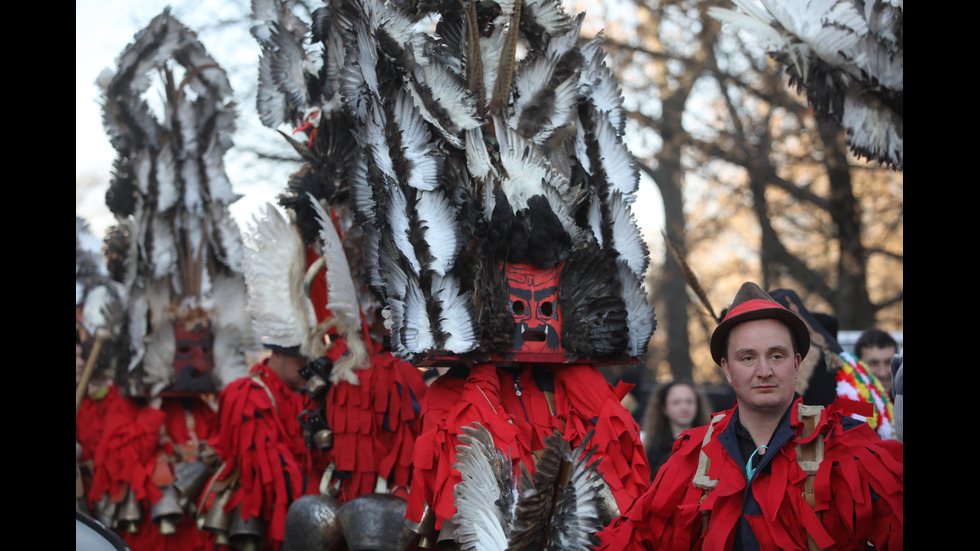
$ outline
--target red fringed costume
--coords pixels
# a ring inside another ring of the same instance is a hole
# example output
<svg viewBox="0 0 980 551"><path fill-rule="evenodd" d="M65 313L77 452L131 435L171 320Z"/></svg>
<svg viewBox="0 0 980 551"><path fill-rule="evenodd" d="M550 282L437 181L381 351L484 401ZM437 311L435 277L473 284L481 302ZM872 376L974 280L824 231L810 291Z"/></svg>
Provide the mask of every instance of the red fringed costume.
<svg viewBox="0 0 980 551"><path fill-rule="evenodd" d="M141 518L136 532L116 529L132 549L143 551L186 551L205 548L205 539L190 515L185 515L177 525L175 534L162 534L152 518L151 508L162 496L161 488L173 482L175 465L188 461L194 461L198 443L206 441L216 426L217 414L202 398L164 398L160 409L142 405L134 399L124 398L117 400L106 416L103 436L95 453L93 483L89 496L94 503L107 496L110 502L118 505L123 502L130 489L140 504Z"/></svg>
<svg viewBox="0 0 980 551"><path fill-rule="evenodd" d="M282 546L285 520L288 507L297 498L317 491L321 469L305 444L301 426L297 421L306 405L304 396L294 392L263 362L252 366L249 377L241 378L228 385L221 394L219 408L221 429L208 442L224 464L215 476L215 481L230 481L237 486L225 504L225 513L241 515L243 519L257 517L266 520L266 540L271 548L278 549Z"/></svg>
<svg viewBox="0 0 980 551"><path fill-rule="evenodd" d="M435 530L441 529L443 522L451 518L456 509L453 490L462 477L453 466L461 427L477 421L490 430L496 446L516 462L521 461L534 473L534 451L544 449L543 438L557 430L575 447L592 428L596 431L590 445L596 447L596 457L601 458L598 469L609 486L621 510L625 510L647 487L650 474L645 452L640 442L638 425L620 401L630 387L622 384L613 390L595 366L578 364L564 365L524 364L514 371L488 363L474 366L465 378L455 376L452 371L434 381L426 396L422 416L423 427L414 456L415 473L407 513L409 520L421 522L427 504L435 511ZM554 410L552 415L544 387L553 384Z"/></svg>
<svg viewBox="0 0 980 551"><path fill-rule="evenodd" d="M88 395L83 398L76 417L76 442L81 446L81 455L78 460L79 464L83 466L82 474L85 487L91 489L93 466L96 451L103 435L108 413L121 398L116 386L110 383L104 389L105 394L95 397ZM86 498L90 508L94 505L94 501L87 494Z"/></svg>
<svg viewBox="0 0 980 551"><path fill-rule="evenodd" d="M418 369L410 364L394 357L373 340L370 367L355 371L360 385L354 385L342 380L331 384L324 400L323 408L333 434L333 446L325 452L334 469L332 485L337 499L345 503L356 497L375 492L380 478L391 494L407 498L412 472L411 466L414 446L420 428L419 413L427 388ZM337 340L327 355L340 357L344 350L343 340Z"/></svg>
<svg viewBox="0 0 980 551"><path fill-rule="evenodd" d="M709 550L748 549L774 550L807 549L809 535L821 549L846 550L865 549L868 542L876 549L903 549L903 450L895 441L883 441L867 423L856 423L845 416L855 413L867 416L869 405L839 399L823 410L812 436L824 439L824 457L813 480L815 504L812 508L804 497L805 473L798 462L796 445L811 439L801 437L803 429L796 406L800 401L799 397L774 435L772 448L766 453L749 487L735 436L736 409L728 410L713 426L713 433L707 444L702 446L709 425L687 431L676 441L672 457L659 472L653 484L623 516L601 533L603 551L655 549L659 551L700 549ZM702 452L709 461L708 478L718 481L717 487L706 493L692 484ZM708 515L707 530L702 534L703 515Z"/></svg>

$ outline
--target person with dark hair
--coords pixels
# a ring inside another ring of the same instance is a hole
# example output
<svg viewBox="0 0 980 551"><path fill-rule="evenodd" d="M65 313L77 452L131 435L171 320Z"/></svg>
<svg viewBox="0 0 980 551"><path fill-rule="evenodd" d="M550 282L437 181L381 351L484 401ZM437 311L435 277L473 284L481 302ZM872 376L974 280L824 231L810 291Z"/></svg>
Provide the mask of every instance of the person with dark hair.
<svg viewBox="0 0 980 551"><path fill-rule="evenodd" d="M874 376L889 393L893 399L891 364L898 351L897 341L888 333L880 329L872 327L863 331L856 342L854 352L859 361L865 364Z"/></svg>
<svg viewBox="0 0 980 551"><path fill-rule="evenodd" d="M891 391L894 397L895 424L896 428L895 433L895 438L900 442L904 442L903 421L904 400L903 379L904 354L903 353L896 356L891 363L892 384Z"/></svg>
<svg viewBox="0 0 980 551"><path fill-rule="evenodd" d="M651 393L642 424L644 441L651 472L651 479L655 478L657 471L670 455L675 440L683 432L694 427L705 425L710 421L710 405L704 391L689 380L674 380L659 386L655 392Z"/></svg>
<svg viewBox="0 0 980 551"><path fill-rule="evenodd" d="M903 444L893 440L883 440L868 424L848 417L853 412L870 415L873 405L840 398L828 406L805 406L795 386L802 360L811 347L810 332L802 317L774 300L753 282L742 285L729 311L711 336L710 351L737 395L736 407L714 415L709 425L684 432L652 484L630 508L599 534L601 551L654 549L658 551L703 549L730 550L781 549L901 549L903 545Z"/></svg>

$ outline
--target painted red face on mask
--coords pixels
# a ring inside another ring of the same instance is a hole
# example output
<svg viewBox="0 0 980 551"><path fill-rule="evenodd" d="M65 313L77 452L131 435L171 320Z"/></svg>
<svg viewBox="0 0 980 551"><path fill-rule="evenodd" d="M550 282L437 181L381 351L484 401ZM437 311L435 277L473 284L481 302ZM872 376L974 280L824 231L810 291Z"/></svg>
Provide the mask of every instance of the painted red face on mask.
<svg viewBox="0 0 980 551"><path fill-rule="evenodd" d="M559 277L561 266L546 270L527 264L507 264L506 273L510 290L510 309L517 324L514 333L513 352L560 354L564 353L560 341L562 318L558 300Z"/></svg>
<svg viewBox="0 0 980 551"><path fill-rule="evenodd" d="M187 329L179 320L174 323L175 342L176 346L173 364L176 376L175 381L168 390L175 392L190 392L199 393L216 391L212 375L214 365L212 352L213 335L211 330L210 323L197 324L193 329Z"/></svg>

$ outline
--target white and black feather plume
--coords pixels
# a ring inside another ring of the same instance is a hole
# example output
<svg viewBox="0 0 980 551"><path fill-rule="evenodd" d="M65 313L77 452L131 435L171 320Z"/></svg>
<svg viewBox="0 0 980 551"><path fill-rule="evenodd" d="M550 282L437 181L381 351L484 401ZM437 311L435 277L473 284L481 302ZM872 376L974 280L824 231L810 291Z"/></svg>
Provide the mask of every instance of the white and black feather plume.
<svg viewBox="0 0 980 551"><path fill-rule="evenodd" d="M856 155L898 170L904 169L903 144L904 44L902 0L763 0L759 2L732 0L739 10L711 8L709 13L716 18L755 33L763 41L769 56L784 66L792 87L803 93L818 114L836 120L846 131L848 145Z"/></svg>
<svg viewBox="0 0 980 551"><path fill-rule="evenodd" d="M255 3L256 36L266 56L288 58L293 82L311 81L316 66L334 93L315 137L307 144L293 143L308 164L294 176L280 204L296 213L296 222L307 246L318 246L316 217L305 193L340 213L349 211L359 245L350 265L357 279L392 313L391 349L402 358L416 359L431 355L500 352L506 350L514 329L502 264L528 263L545 270L564 265L562 291L568 298L587 295L590 299L568 307L573 314L564 344L580 360L642 355L656 322L642 286L648 257L631 212L639 173L624 142L622 100L598 39L580 40L581 15L569 15L559 0L524 0L501 2L401 2L357 0L321 5L310 24L312 42L297 34L274 32L286 14L277 0ZM281 54L267 45L276 35L294 40Z"/></svg>
<svg viewBox="0 0 980 551"><path fill-rule="evenodd" d="M393 313L393 350L404 358L464 351L497 353L509 337L505 279L496 275L502 263L528 263L547 270L563 264L562 278L581 287L577 292L562 286L568 297L605 292L571 308L580 319L571 321L565 347L580 358L641 356L656 324L641 285L649 258L630 210L640 175L623 140L623 102L598 40L580 40L581 15L568 15L560 1L406 3L354 0L336 8L334 28L344 45L339 92L364 164L349 178L351 205L369 243L364 247L378 268L370 273L371 287ZM598 319L618 320L603 330Z"/></svg>
<svg viewBox="0 0 980 551"><path fill-rule="evenodd" d="M304 291L306 270L304 246L298 233L291 223L272 204L266 204L261 218L255 215L244 237L247 254L245 258L245 275L249 290L249 308L255 330L262 344L268 347L300 350L308 357L319 357L313 337L317 321L312 304Z"/></svg>
<svg viewBox="0 0 980 551"><path fill-rule="evenodd" d="M106 196L107 205L125 229L130 245L122 261L128 268L123 280L128 292L129 333L133 352L128 390L155 393L173 383L173 321L206 318L214 336L215 389L247 373L244 354L254 340L246 308L241 235L227 208L239 197L233 192L223 167L223 155L232 145L235 116L228 77L192 32L165 10L140 31L118 57L118 66L101 74L98 82L104 91L103 123L117 154L112 182Z"/></svg>
<svg viewBox="0 0 980 551"><path fill-rule="evenodd" d="M456 538L463 551L502 551L541 550L588 551L598 544L597 532L601 530L600 509L604 483L597 470L598 460L593 458L594 449L589 447L591 432L575 450L559 433L545 437L545 448L537 458L532 476L524 464L514 465L508 457L495 447L492 436L481 424L461 427L454 467L459 470L462 479L454 489L456 512L451 520L458 526Z"/></svg>

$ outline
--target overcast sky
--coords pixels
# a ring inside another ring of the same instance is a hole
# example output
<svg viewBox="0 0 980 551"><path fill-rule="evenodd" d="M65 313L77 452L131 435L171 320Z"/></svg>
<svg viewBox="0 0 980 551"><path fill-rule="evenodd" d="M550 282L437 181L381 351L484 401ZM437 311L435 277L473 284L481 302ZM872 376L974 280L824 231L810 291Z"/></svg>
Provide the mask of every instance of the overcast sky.
<svg viewBox="0 0 980 551"><path fill-rule="evenodd" d="M105 69L115 70L117 56L133 41L134 35L169 5L172 13L180 22L195 31L207 50L229 74L236 96L251 88L241 79L254 77L257 69L258 47L243 25L221 27L216 25L223 19L241 18L249 9L249 0L76 0L76 214L86 219L95 234L101 236L114 219L105 206L104 197L110 178L112 162L116 153L109 143L101 122L100 91L95 84L96 77ZM282 178L256 180L254 172L235 165L233 150L224 158L233 189L244 197L230 207L233 216L243 229L266 202L274 202L276 194L284 188L288 171L284 169ZM254 117L254 98L235 97L239 104L238 128L245 126L245 117ZM259 126L258 131L267 131L270 140L281 140L273 131ZM235 136L236 144L242 141L240 133ZM240 71L231 71L231 67L246 67Z"/></svg>

